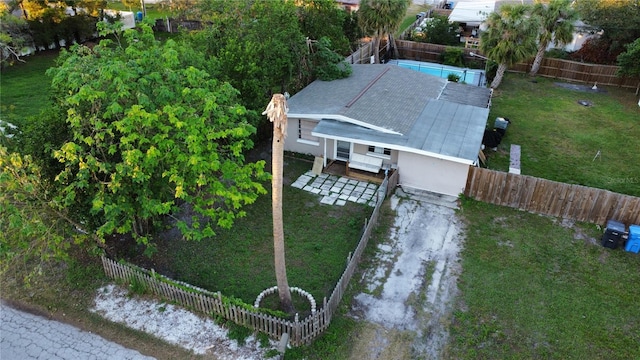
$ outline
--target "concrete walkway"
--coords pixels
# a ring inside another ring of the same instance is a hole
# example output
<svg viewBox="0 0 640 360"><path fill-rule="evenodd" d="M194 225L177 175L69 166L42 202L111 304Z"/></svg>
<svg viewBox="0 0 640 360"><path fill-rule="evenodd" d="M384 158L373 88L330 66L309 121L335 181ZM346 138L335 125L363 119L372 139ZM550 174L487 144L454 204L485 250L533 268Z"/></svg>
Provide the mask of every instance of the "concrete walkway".
<svg viewBox="0 0 640 360"><path fill-rule="evenodd" d="M365 269L361 281L367 286L367 291L355 295L349 315L356 319L375 324L367 337L366 324L362 336L355 336L350 359L365 360L409 359L441 359L449 337L448 326L452 320L451 313L457 291L457 277L461 270L458 255L464 240L463 226L456 213L458 202L456 197L398 187L390 198L390 205L396 216L387 239L378 245L377 252L370 268Z"/></svg>
<svg viewBox="0 0 640 360"><path fill-rule="evenodd" d="M301 176L290 186L323 196L321 200L323 204L343 206L348 201L375 206L376 200L376 192L378 185L364 181L360 181L323 173L319 175L315 175L312 171L309 171Z"/></svg>
<svg viewBox="0 0 640 360"><path fill-rule="evenodd" d="M128 349L116 343L110 342L99 336L79 329L67 324L51 320L14 309L0 302L0 360L16 360L39 359L53 360L104 359L130 360L155 359L151 357L144 356L137 351Z"/></svg>

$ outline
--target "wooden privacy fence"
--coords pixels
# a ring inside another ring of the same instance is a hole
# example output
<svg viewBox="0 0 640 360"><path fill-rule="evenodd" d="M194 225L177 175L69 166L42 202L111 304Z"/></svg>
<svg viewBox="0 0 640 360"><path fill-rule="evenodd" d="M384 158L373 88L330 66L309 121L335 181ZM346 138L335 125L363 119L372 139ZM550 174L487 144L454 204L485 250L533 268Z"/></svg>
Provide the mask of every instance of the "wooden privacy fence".
<svg viewBox="0 0 640 360"><path fill-rule="evenodd" d="M421 61L430 61L441 62L441 56L445 51L448 48L458 49L462 51L466 61L480 61L480 58L473 57L470 55L472 52L477 53L478 49L455 47L443 45L405 40L396 40L396 46L397 46L400 58Z"/></svg>
<svg viewBox="0 0 640 360"><path fill-rule="evenodd" d="M567 60L551 58L543 58L538 74L540 76L592 84L598 83L598 85L609 85L630 88L636 88L640 82L640 78L624 77L618 77L616 74L619 68L618 66L590 64ZM527 73L530 71L533 60L529 62L517 64L510 68L509 71Z"/></svg>
<svg viewBox="0 0 640 360"><path fill-rule="evenodd" d="M626 224L640 224L640 198L600 189L557 182L530 176L502 172L475 167L470 167L467 183L464 194L477 200L498 205L502 205L537 213L603 225L610 219L615 219Z"/></svg>
<svg viewBox="0 0 640 360"><path fill-rule="evenodd" d="M418 42L398 39L396 40L396 44L399 55L402 59L406 59L420 61L431 61L440 62L441 53L444 53L447 46L435 44Z"/></svg>
<svg viewBox="0 0 640 360"><path fill-rule="evenodd" d="M370 59L373 54L373 42L371 41L366 43L353 53L349 56L345 58L345 62L352 64L370 64Z"/></svg>
<svg viewBox="0 0 640 360"><path fill-rule="evenodd" d="M589 84L607 85L628 88L637 88L640 84L640 78L636 77L618 77L616 74L619 68L618 66L590 64L560 59L550 58L543 58L538 74L540 76ZM395 40L401 59L407 59L419 61L423 61L440 62L441 55L445 52L447 46L442 45L404 40ZM511 72L527 73L530 71L533 59L530 62L516 64L507 70ZM464 52L465 61L478 61L478 58L472 57L470 53L479 51L476 49L459 48Z"/></svg>
<svg viewBox="0 0 640 360"><path fill-rule="evenodd" d="M305 318L300 320L297 313L295 319L291 321L266 314L248 304L241 303L222 296L220 292L211 292L185 283L170 279L154 272L129 264L114 261L103 256L102 263L106 275L111 278L145 285L148 290L164 299L210 316L216 315L256 331L262 332L275 339L280 339L285 332L289 335L289 343L293 346L298 346L309 343L323 332L328 327L335 312L353 275L378 219L381 206L385 197L393 191L398 181L398 171L395 171L390 177L386 178L378 189L376 205L370 218L365 224L363 233L354 252L349 254L346 267L329 298L324 297L322 307Z"/></svg>

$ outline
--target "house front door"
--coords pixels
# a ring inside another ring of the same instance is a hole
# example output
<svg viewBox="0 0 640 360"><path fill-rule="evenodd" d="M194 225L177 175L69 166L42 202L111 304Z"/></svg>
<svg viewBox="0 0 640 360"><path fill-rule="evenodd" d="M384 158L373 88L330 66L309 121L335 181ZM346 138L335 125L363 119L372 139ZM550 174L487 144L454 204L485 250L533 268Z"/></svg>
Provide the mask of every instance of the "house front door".
<svg viewBox="0 0 640 360"><path fill-rule="evenodd" d="M338 140L337 142L336 140L336 159L339 160L345 161L349 161L351 148L351 144L350 142Z"/></svg>

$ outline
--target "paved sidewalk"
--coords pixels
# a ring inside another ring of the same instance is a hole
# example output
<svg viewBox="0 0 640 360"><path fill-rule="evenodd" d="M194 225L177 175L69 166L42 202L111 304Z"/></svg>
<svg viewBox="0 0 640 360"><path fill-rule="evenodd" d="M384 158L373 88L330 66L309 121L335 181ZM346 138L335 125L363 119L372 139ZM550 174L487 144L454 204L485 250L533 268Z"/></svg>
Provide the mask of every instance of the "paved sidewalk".
<svg viewBox="0 0 640 360"><path fill-rule="evenodd" d="M128 349L118 344L106 340L98 335L83 331L70 325L51 320L14 309L0 302L0 360L11 360L44 359L48 360L111 359L121 360L128 359L134 360L155 359L151 357L144 356L137 351Z"/></svg>
<svg viewBox="0 0 640 360"><path fill-rule="evenodd" d="M348 201L375 206L376 200L376 192L378 185L364 181L360 181L323 173L319 175L315 175L312 171L308 171L297 179L291 186L323 196L320 202L324 204L343 206Z"/></svg>

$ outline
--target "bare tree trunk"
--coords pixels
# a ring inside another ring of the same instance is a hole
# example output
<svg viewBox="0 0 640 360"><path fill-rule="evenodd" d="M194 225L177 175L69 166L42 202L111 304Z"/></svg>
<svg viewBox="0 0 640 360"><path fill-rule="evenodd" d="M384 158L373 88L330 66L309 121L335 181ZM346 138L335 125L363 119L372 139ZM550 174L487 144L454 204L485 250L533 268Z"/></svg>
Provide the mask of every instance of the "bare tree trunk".
<svg viewBox="0 0 640 360"><path fill-rule="evenodd" d="M373 40L373 46L374 58L374 62L375 64L379 64L380 63L379 52L380 39L379 36L375 36Z"/></svg>
<svg viewBox="0 0 640 360"><path fill-rule="evenodd" d="M546 45L540 44L529 74L531 76L535 76L539 70L541 63L543 59L546 47Z"/></svg>
<svg viewBox="0 0 640 360"><path fill-rule="evenodd" d="M276 130L274 125L274 131L272 152L273 156L272 163L272 200L275 262L276 275L277 283L281 306L285 312L290 313L293 311L292 301L286 271L282 206L282 190L284 137L280 131Z"/></svg>
<svg viewBox="0 0 640 360"><path fill-rule="evenodd" d="M270 103L263 114L266 114L273 123L274 127L272 147L272 205L275 267L277 284L281 307L286 313L293 313L294 310L286 272L284 238L282 204L283 170L283 163L284 141L286 134L287 119L286 114L286 98L281 94L274 94Z"/></svg>
<svg viewBox="0 0 640 360"><path fill-rule="evenodd" d="M399 51L398 51L395 37L390 34L389 35L389 42L391 45L392 52L391 56L395 59L397 59L401 56L399 56Z"/></svg>
<svg viewBox="0 0 640 360"><path fill-rule="evenodd" d="M490 86L490 88L494 89L498 87L500 84L502 80L507 69L507 65L503 63L500 63L498 67L496 74Z"/></svg>

